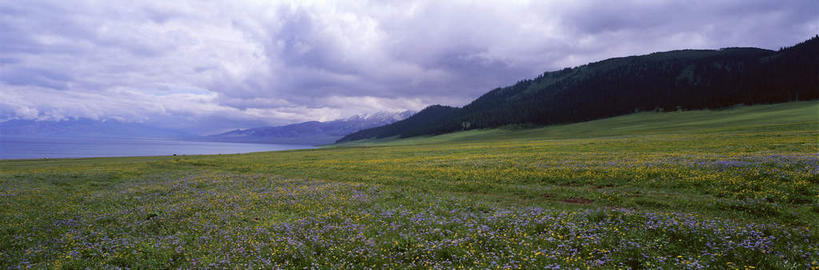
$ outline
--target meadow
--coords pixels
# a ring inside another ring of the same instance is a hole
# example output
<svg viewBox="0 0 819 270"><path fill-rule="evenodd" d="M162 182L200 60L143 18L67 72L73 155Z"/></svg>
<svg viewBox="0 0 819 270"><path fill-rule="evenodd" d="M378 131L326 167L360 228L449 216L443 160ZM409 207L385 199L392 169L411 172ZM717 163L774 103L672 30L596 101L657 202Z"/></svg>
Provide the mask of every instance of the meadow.
<svg viewBox="0 0 819 270"><path fill-rule="evenodd" d="M648 112L582 123L536 128L509 127L501 129L468 131L430 137L365 141L317 149L230 155L0 161L0 268L251 268L384 269L389 268L610 269L819 269L819 101L767 105L741 106L718 111Z"/></svg>

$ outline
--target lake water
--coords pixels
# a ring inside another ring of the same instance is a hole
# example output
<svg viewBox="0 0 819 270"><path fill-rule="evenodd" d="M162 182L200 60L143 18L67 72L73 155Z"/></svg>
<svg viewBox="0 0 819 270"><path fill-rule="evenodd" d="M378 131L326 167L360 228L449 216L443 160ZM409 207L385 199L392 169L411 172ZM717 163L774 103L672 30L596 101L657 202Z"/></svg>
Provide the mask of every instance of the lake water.
<svg viewBox="0 0 819 270"><path fill-rule="evenodd" d="M105 157L136 156L163 156L174 155L227 154L314 148L313 146L301 145L263 144L187 141L163 139L103 138L18 138L0 137L0 159L25 159L58 158Z"/></svg>

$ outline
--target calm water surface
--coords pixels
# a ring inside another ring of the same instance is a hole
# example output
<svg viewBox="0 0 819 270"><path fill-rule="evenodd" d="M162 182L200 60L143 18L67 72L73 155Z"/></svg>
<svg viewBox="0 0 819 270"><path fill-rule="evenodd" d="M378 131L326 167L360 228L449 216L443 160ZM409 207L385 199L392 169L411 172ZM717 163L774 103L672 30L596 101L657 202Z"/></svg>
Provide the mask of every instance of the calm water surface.
<svg viewBox="0 0 819 270"><path fill-rule="evenodd" d="M103 138L18 138L0 137L0 159L24 159L57 158L103 157L136 156L188 155L211 154L228 154L313 148L315 147L305 145L259 144L217 142L184 141L165 139Z"/></svg>

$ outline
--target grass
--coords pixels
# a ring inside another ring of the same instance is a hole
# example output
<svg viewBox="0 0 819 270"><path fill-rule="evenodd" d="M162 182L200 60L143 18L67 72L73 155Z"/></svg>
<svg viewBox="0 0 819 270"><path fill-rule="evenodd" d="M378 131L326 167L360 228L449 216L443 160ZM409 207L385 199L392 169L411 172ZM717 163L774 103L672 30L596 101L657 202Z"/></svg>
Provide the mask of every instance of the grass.
<svg viewBox="0 0 819 270"><path fill-rule="evenodd" d="M431 137L370 141L320 149L214 156L156 157L0 161L0 268L46 267L51 268L121 267L154 268L224 267L415 268L553 268L557 267L648 268L723 268L816 269L819 249L819 101L740 107L717 111L645 113L575 124L529 129L504 129L468 131Z"/></svg>
<svg viewBox="0 0 819 270"><path fill-rule="evenodd" d="M784 104L745 106L739 105L729 109L671 112L662 113L644 112L618 117L579 123L527 129L519 129L514 127L484 130L474 130L427 137L416 137L399 140L393 138L374 140L365 140L343 144L339 146L398 145L405 145L497 140L511 139L516 140L531 140L585 138L663 134L692 134L730 132L735 130L746 131L757 129L761 131L774 131L788 128L792 125L803 125L814 130L819 127L819 109L814 102L794 102Z"/></svg>

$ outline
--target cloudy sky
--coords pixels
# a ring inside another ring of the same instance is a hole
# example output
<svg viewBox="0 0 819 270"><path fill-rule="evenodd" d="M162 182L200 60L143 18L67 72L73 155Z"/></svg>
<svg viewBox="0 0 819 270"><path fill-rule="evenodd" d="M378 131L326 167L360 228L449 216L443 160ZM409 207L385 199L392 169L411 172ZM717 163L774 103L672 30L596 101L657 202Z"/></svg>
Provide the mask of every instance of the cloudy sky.
<svg viewBox="0 0 819 270"><path fill-rule="evenodd" d="M115 0L97 1L0 1L0 121L15 119L55 120L72 118L113 119L187 128L204 134L234 128L284 124L312 120L330 120L363 113L383 111L418 110L433 103L460 106L494 88L548 71L613 57L684 48L716 48L732 46L750 46L774 49L795 44L819 33L819 0L593 1L435 1L253 1Z"/></svg>

